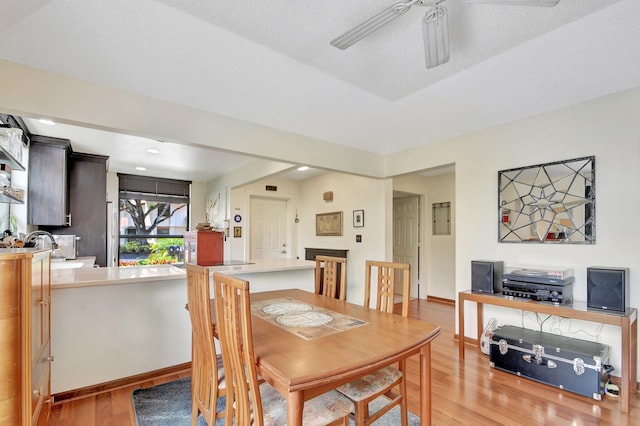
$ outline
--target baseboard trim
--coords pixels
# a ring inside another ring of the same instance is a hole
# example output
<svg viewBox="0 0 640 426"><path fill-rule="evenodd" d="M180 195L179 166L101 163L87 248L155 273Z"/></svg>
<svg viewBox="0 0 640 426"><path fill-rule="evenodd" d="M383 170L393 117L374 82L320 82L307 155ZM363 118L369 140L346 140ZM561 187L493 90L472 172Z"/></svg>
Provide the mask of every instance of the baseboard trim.
<svg viewBox="0 0 640 426"><path fill-rule="evenodd" d="M120 388L133 385L154 379L157 379L166 376L189 372L191 368L191 362L185 363L169 367L119 379L68 391L57 393L53 395L54 405L64 402L114 390Z"/></svg>
<svg viewBox="0 0 640 426"><path fill-rule="evenodd" d="M468 337L465 336L465 345L470 345L478 347L478 339L475 339ZM455 333L453 337L454 342L455 341L459 341L459 334L457 333Z"/></svg>
<svg viewBox="0 0 640 426"><path fill-rule="evenodd" d="M455 300L443 298L441 298L433 296L427 296L427 301L429 302L433 302L447 305L451 306L455 306Z"/></svg>

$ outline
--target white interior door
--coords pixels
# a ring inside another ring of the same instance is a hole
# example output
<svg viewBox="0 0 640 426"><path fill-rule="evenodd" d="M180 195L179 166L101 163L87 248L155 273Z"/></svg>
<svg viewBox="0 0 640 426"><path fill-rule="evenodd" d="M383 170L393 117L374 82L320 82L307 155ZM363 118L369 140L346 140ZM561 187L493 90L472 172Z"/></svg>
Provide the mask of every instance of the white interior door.
<svg viewBox="0 0 640 426"><path fill-rule="evenodd" d="M287 208L287 200L277 199L253 197L250 203L250 245L251 259L284 258L288 257L286 218Z"/></svg>
<svg viewBox="0 0 640 426"><path fill-rule="evenodd" d="M419 229L420 224L419 217L419 196L411 196L404 198L398 198L393 200L393 219L394 225L393 238L394 242L393 253L394 262L407 263L411 265L411 287L410 298L418 298L419 292L419 274L420 270L419 259L419 248L420 244ZM397 286L395 292L401 295L402 291L401 286Z"/></svg>

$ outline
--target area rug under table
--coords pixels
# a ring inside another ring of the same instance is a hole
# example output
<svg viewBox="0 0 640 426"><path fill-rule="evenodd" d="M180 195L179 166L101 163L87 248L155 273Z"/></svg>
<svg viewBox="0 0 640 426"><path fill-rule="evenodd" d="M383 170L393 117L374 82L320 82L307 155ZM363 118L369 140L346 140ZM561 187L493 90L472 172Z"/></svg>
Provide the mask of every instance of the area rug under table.
<svg viewBox="0 0 640 426"><path fill-rule="evenodd" d="M191 426L191 398L190 377L148 388L135 390L132 396L134 409L138 426ZM400 425L399 407L395 407L373 424L377 426L395 426ZM413 426L420 426L420 419L412 413L408 413L408 425ZM217 404L219 410L223 410L225 405L224 398L219 398ZM198 420L198 426L207 426L201 415ZM370 404L373 412L377 405L385 403L374 401ZM225 424L223 419L218 419L214 425L221 426Z"/></svg>

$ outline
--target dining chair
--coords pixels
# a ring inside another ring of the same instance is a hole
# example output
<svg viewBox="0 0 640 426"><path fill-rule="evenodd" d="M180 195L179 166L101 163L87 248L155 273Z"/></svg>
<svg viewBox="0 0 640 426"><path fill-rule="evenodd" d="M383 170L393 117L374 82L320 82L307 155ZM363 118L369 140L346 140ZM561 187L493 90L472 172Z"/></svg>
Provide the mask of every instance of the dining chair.
<svg viewBox="0 0 640 426"><path fill-rule="evenodd" d="M372 276L377 271L376 287L377 285L375 309L390 313L394 312L396 286L399 280L402 287L402 317L408 317L410 294L410 264L391 262L366 260L365 281L364 306L369 307L371 292Z"/></svg>
<svg viewBox="0 0 640 426"><path fill-rule="evenodd" d="M402 360L395 366L388 366L341 386L336 389L353 401L355 405L355 411L352 417L356 425L370 425L395 406L400 406L401 426L407 426L406 360ZM366 260L364 306L370 307L371 288L372 276L376 275L376 298L375 309L392 314L394 310L396 280L400 277L403 288L402 301L402 316L407 318L410 298L410 265L401 263ZM369 408L369 403L382 396L386 398L388 403L371 414ZM397 392L394 388L398 388Z"/></svg>
<svg viewBox="0 0 640 426"><path fill-rule="evenodd" d="M266 382L259 383L253 345L251 313L250 306L249 282L219 273L214 273L215 309L224 368L226 373L229 389L227 393L225 424L232 425L235 416L235 425L280 426L287 424L287 400ZM303 424L310 425L348 424L349 415L354 409L353 403L337 391L331 391L304 402Z"/></svg>
<svg viewBox="0 0 640 426"><path fill-rule="evenodd" d="M335 298L343 301L346 300L346 258L327 256L316 256L315 283L315 293L323 295L330 298Z"/></svg>
<svg viewBox="0 0 640 426"><path fill-rule="evenodd" d="M214 426L216 418L223 418L224 411L216 412L216 406L218 397L227 396L227 382L225 378L221 354L216 354L210 300L210 290L209 269L193 264L186 264L187 279L188 309L192 326L192 344L191 387L192 412L191 425L196 426L200 412L209 426Z"/></svg>

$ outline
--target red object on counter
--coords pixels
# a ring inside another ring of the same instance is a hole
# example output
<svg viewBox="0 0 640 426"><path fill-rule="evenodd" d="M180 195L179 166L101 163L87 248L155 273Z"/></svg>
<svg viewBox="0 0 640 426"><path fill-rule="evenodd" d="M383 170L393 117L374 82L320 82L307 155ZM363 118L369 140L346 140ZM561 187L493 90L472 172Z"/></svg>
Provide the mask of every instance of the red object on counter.
<svg viewBox="0 0 640 426"><path fill-rule="evenodd" d="M223 252L224 244L224 236L223 232L215 231L189 231L184 233L185 255L185 263L191 263L195 262L199 266L211 266L223 264L224 260Z"/></svg>

